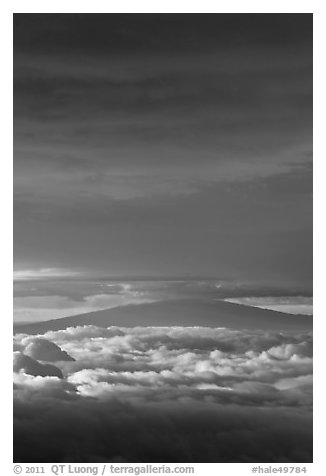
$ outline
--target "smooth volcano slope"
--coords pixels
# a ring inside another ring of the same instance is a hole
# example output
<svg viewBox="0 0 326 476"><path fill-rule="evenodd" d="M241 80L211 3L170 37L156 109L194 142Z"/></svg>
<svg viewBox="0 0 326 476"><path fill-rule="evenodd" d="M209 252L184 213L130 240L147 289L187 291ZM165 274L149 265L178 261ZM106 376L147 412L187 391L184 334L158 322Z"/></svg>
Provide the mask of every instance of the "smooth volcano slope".
<svg viewBox="0 0 326 476"><path fill-rule="evenodd" d="M221 301L185 300L172 300L134 305L123 306L106 310L89 313L36 323L14 325L14 333L40 334L52 330L64 329L70 327L89 325L95 325L100 327L117 326L124 327L147 326L192 326L225 327L236 329L254 329L283 331L308 330L312 328L312 316L293 315L267 310Z"/></svg>

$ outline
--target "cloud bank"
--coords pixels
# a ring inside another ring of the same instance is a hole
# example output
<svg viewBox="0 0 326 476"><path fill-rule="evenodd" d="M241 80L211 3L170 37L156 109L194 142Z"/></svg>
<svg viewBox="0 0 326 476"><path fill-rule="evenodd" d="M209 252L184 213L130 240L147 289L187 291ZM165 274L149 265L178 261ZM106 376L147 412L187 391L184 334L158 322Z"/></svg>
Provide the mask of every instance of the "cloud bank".
<svg viewBox="0 0 326 476"><path fill-rule="evenodd" d="M67 296L54 295L30 296L22 296L14 297L14 320L18 322L27 322L42 321L59 318L113 308L119 306L134 304L144 303L153 301L154 300L137 291L126 290L125 292L120 292L103 294L86 295L79 299L71 298Z"/></svg>
<svg viewBox="0 0 326 476"><path fill-rule="evenodd" d="M40 376L46 377L47 376L52 376L62 378L62 373L60 369L53 365L47 364L43 364L32 358L20 352L14 352L13 361L13 366L14 372L22 372L27 375Z"/></svg>
<svg viewBox="0 0 326 476"><path fill-rule="evenodd" d="M264 309L268 309L291 314L300 314L313 315L313 298L305 296L270 296L264 297L258 296L250 296L248 297L241 297L231 298L225 299L225 301L252 306Z"/></svg>
<svg viewBox="0 0 326 476"><path fill-rule="evenodd" d="M19 334L15 336L16 362L14 377L14 438L15 462L99 462L104 461L153 462L312 462L312 335L308 331L301 334L255 331L237 331L224 328L186 327L139 327L131 328L84 326L49 332L38 337ZM62 374L63 379L53 373L26 368L45 364L41 357L49 359Z"/></svg>
<svg viewBox="0 0 326 476"><path fill-rule="evenodd" d="M54 343L46 339L42 338L29 338L22 340L25 345L25 354L35 359L40 360L52 362L59 361L70 361L74 360L68 353L64 351L58 346Z"/></svg>

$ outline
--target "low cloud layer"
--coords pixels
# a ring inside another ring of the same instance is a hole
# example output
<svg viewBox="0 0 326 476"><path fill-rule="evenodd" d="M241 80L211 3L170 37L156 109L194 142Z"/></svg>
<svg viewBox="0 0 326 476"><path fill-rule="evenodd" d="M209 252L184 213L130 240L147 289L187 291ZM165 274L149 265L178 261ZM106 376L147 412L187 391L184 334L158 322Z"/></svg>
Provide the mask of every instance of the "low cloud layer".
<svg viewBox="0 0 326 476"><path fill-rule="evenodd" d="M255 296L253 297L241 297L224 299L228 302L242 304L250 306L258 307L264 309L268 309L291 314L300 314L313 315L313 298L305 296L283 296L281 297L277 296L260 297Z"/></svg>
<svg viewBox="0 0 326 476"><path fill-rule="evenodd" d="M127 289L123 292L88 295L84 296L80 299L75 299L65 296L56 295L34 296L24 296L14 297L14 321L30 322L41 321L59 318L113 308L119 306L149 302L153 300L136 291L131 291Z"/></svg>
<svg viewBox="0 0 326 476"><path fill-rule="evenodd" d="M312 334L307 332L300 334L255 331L251 332L237 331L224 328L184 327L155 328L147 327L130 328L83 326L48 333L37 337L20 334L15 336L16 360L15 372L14 437L15 461L72 462L126 461L135 462L307 462L312 461ZM45 366L44 357L49 359L63 376L31 370L26 363Z"/></svg>

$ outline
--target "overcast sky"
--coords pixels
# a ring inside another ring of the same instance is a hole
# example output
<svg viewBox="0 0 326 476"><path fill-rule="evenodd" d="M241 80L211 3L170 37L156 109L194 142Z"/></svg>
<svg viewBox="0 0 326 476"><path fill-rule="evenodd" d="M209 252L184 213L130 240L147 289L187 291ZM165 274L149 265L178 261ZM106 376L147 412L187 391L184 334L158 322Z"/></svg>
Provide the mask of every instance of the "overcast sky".
<svg viewBox="0 0 326 476"><path fill-rule="evenodd" d="M14 257L16 270L52 269L110 276L207 276L310 287L312 278L312 14L196 15L108 14L94 15L14 14Z"/></svg>

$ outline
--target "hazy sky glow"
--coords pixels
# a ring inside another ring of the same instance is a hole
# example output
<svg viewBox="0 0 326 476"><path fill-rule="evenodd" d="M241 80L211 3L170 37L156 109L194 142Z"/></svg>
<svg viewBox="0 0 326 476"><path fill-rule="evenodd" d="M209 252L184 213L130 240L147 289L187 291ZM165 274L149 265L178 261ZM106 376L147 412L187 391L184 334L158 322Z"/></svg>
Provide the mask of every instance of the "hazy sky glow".
<svg viewBox="0 0 326 476"><path fill-rule="evenodd" d="M294 284L311 288L312 260L312 15L168 15L23 15L15 14L14 74L15 82L14 119L14 191L14 253L16 270L23 280L25 271L65 269L70 273L103 274L107 276L214 276L230 279L246 279L258 282Z"/></svg>

